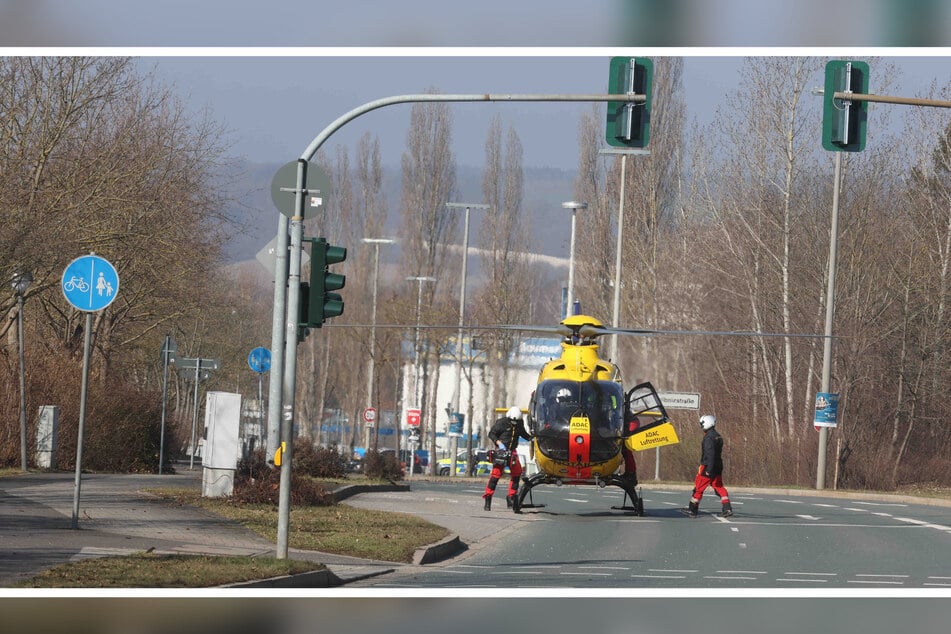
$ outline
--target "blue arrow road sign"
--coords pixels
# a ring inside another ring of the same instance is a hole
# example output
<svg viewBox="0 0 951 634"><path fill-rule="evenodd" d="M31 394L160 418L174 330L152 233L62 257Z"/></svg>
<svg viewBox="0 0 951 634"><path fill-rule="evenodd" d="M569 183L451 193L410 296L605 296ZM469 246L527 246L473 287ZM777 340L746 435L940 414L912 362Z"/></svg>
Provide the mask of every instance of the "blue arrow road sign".
<svg viewBox="0 0 951 634"><path fill-rule="evenodd" d="M257 347L251 351L248 357L248 363L253 372L262 373L268 372L271 364L271 353L267 348Z"/></svg>
<svg viewBox="0 0 951 634"><path fill-rule="evenodd" d="M101 310L110 305L117 295L119 284L119 278L113 265L102 257L91 254L74 259L65 269L61 282L61 287L65 297L73 307L82 311L93 312Z"/></svg>

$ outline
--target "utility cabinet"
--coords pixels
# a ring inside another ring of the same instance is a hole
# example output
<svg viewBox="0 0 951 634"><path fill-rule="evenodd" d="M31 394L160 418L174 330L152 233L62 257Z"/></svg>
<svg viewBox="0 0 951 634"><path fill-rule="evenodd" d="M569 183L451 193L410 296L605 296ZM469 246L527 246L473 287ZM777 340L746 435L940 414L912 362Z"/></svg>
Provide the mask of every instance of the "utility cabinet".
<svg viewBox="0 0 951 634"><path fill-rule="evenodd" d="M35 460L38 468L52 469L56 467L56 451L58 442L59 406L45 405L39 407L39 415L36 436L36 447Z"/></svg>
<svg viewBox="0 0 951 634"><path fill-rule="evenodd" d="M241 410L241 394L211 391L206 394L205 421L205 440L202 458L203 472L202 494L206 497L219 497L230 496L233 491L234 477L240 453L239 433Z"/></svg>

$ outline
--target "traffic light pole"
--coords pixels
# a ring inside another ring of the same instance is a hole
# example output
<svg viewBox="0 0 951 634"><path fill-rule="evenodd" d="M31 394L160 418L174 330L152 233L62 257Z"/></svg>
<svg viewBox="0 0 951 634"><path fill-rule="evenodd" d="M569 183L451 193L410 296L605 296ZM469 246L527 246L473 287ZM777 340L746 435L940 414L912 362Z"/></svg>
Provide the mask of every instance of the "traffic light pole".
<svg viewBox="0 0 951 634"><path fill-rule="evenodd" d="M831 384L832 328L833 327L837 257L838 212L841 174L841 152L835 152L835 158L833 196L831 219L826 308L824 337L823 344L823 362L821 380L821 392L826 393L830 392ZM816 489L821 490L825 488L825 477L828 431L828 427L822 425L819 429L819 440L818 447Z"/></svg>
<svg viewBox="0 0 951 634"><path fill-rule="evenodd" d="M273 359L272 371L270 388L269 427L277 417L276 413L280 413L282 451L277 544L276 555L278 559L287 558L287 537L289 521L290 478L295 402L297 331L300 293L299 288L304 194L307 190L306 165L330 136L348 122L373 110L392 105L410 103L441 102L621 102L646 103L645 94L410 94L389 97L369 102L342 115L325 128L307 147L299 159L295 195L295 215L290 220L290 244L288 245L288 218L279 213L275 275L275 286L272 325L272 351L284 350L283 368L277 357ZM277 331L284 333L282 342ZM282 271L285 261L288 267Z"/></svg>

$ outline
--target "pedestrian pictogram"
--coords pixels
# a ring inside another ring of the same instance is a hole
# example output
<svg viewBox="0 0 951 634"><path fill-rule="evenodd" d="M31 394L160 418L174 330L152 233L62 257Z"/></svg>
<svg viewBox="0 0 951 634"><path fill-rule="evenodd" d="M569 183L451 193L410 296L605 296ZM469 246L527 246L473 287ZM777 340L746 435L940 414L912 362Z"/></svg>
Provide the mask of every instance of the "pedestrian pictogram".
<svg viewBox="0 0 951 634"><path fill-rule="evenodd" d="M66 268L62 277L61 286L65 297L69 303L77 309L82 311L93 312L104 309L114 301L119 287L119 280L116 270L111 263L101 257L91 254L74 259Z"/></svg>

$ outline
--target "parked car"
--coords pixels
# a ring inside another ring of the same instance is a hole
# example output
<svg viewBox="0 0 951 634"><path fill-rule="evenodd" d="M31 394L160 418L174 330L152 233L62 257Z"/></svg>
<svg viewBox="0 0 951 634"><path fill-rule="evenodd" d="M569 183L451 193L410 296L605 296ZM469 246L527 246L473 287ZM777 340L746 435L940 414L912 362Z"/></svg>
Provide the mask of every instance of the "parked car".
<svg viewBox="0 0 951 634"><path fill-rule="evenodd" d="M468 475L480 476L490 474L492 469L492 463L488 460L487 451L479 449L474 451L475 461L473 468ZM466 449L458 450L456 461L456 475L466 475L467 457L468 453ZM444 458L437 461L437 474L443 476L449 476L451 469L451 458Z"/></svg>

